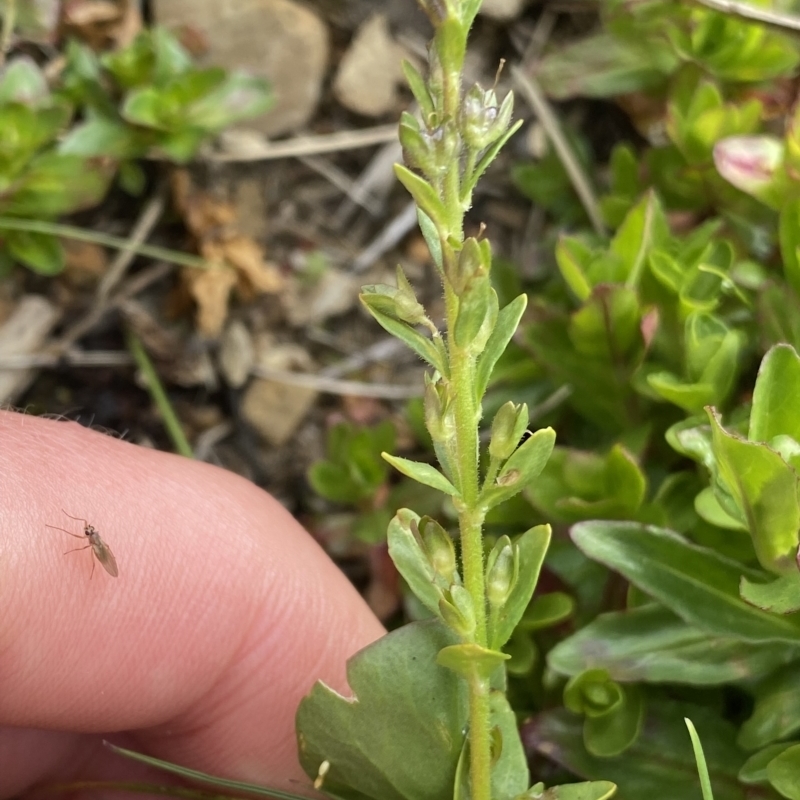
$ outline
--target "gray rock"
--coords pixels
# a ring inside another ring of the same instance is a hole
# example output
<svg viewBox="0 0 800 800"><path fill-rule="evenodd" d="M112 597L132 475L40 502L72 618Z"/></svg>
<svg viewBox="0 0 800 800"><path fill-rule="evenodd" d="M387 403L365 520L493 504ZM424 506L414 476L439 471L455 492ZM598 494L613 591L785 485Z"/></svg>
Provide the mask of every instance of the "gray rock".
<svg viewBox="0 0 800 800"><path fill-rule="evenodd" d="M506 21L516 18L521 12L527 1L528 0L483 0L480 11L481 14L490 18L502 21Z"/></svg>
<svg viewBox="0 0 800 800"><path fill-rule="evenodd" d="M243 69L270 80L277 102L270 111L247 124L270 136L294 131L306 125L312 116L319 100L329 55L328 31L322 20L309 9L291 0L153 0L153 10L156 21L173 29L186 27L198 33L208 42L209 50L204 61L230 69Z"/></svg>
<svg viewBox="0 0 800 800"><path fill-rule="evenodd" d="M404 54L401 47L395 43L391 36L386 16L382 14L375 14L360 27L340 63L333 86L336 97L347 108L364 116L378 117L392 110L396 104L398 84L404 79L401 64Z"/></svg>

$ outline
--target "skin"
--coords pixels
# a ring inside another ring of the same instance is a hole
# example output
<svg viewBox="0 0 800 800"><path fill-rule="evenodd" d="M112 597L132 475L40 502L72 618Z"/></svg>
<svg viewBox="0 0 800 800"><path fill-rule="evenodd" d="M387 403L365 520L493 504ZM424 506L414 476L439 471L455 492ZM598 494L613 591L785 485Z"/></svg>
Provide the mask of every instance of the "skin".
<svg viewBox="0 0 800 800"><path fill-rule="evenodd" d="M359 596L315 542L275 500L249 482L219 468L122 442L75 425L0 411L0 773L0 798L23 794L42 784L81 780L143 780L168 784L169 779L109 752L101 739L212 774L303 793L309 785L297 762L294 723L296 706L318 678L346 694L345 660L385 632ZM62 555L74 543L65 533L46 528L50 523L81 534L81 524L66 518L60 509L89 520L112 550L120 567L117 579L97 567L91 580L90 550Z"/></svg>

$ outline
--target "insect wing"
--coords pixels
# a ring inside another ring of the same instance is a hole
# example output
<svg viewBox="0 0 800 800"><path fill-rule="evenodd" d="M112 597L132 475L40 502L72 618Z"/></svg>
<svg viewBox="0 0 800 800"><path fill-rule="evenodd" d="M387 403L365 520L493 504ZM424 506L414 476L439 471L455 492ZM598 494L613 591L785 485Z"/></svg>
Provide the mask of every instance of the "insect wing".
<svg viewBox="0 0 800 800"><path fill-rule="evenodd" d="M116 560L110 549L100 537L98 533L94 533L91 538L91 544L94 555L107 572L113 577L118 577L118 569Z"/></svg>

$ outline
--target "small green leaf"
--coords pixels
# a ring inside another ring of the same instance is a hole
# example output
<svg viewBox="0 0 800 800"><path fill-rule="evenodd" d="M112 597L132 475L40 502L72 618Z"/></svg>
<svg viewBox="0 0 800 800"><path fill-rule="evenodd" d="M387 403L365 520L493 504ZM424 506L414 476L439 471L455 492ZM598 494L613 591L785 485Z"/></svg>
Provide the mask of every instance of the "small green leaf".
<svg viewBox="0 0 800 800"><path fill-rule="evenodd" d="M713 800L713 796L707 764L700 739L694 726L690 719L684 718L689 732L696 761L702 790L703 800Z"/></svg>
<svg viewBox="0 0 800 800"><path fill-rule="evenodd" d="M748 441L724 431L717 415L712 409L707 409L712 428L712 440L717 463L717 478L733 499L747 523L759 561L764 568L781 575L798 571L795 558L798 547L798 530L800 526L800 488L797 474L780 455L765 444Z"/></svg>
<svg viewBox="0 0 800 800"><path fill-rule="evenodd" d="M661 244L667 239L669 232L662 208L655 193L651 190L629 211L610 244L610 250L621 258L625 266L625 286L630 289L638 288L650 249Z"/></svg>
<svg viewBox="0 0 800 800"><path fill-rule="evenodd" d="M762 360L754 389L748 440L755 442L769 442L778 435L787 435L800 443L800 361L800 357L791 345L782 344L772 347Z"/></svg>
<svg viewBox="0 0 800 800"><path fill-rule="evenodd" d="M359 297L362 303L381 326L391 334L402 341L414 352L443 375L448 375L447 366L443 361L440 353L432 342L413 327L386 312L386 297L379 291L381 287L375 286L364 286Z"/></svg>
<svg viewBox="0 0 800 800"><path fill-rule="evenodd" d="M500 151L515 133L520 129L523 124L523 120L516 120L501 137L488 147L478 162L473 173L466 182L462 190L462 200L469 193L471 193L480 178L488 168L497 156Z"/></svg>
<svg viewBox="0 0 800 800"><path fill-rule="evenodd" d="M468 282L463 292L459 297L459 306L453 333L455 344L462 349L474 343L491 307L491 296L492 289L488 275L485 271ZM476 347L476 355L481 351Z"/></svg>
<svg viewBox="0 0 800 800"><path fill-rule="evenodd" d="M604 29L598 33L583 37L566 46L557 47L537 64L536 76L543 88L553 100L562 100L578 96L607 97L656 89L666 83L667 78L677 66L678 56L665 38L645 43L641 42L641 34L628 40Z"/></svg>
<svg viewBox="0 0 800 800"><path fill-rule="evenodd" d="M556 591L534 597L517 625L523 630L531 632L541 630L561 624L572 616L576 607L576 602L572 597L564 592Z"/></svg>
<svg viewBox="0 0 800 800"><path fill-rule="evenodd" d="M591 669L572 677L564 689L564 704L571 711L585 715L583 734L584 743L588 752L596 756L605 758L619 755L634 743L640 732L644 713L644 706L641 694L635 685L623 686L612 680L604 669Z"/></svg>
<svg viewBox="0 0 800 800"><path fill-rule="evenodd" d="M592 257L592 251L579 237L562 235L557 244L555 254L558 266L564 279L579 301L585 302L591 294L592 286L587 277L586 272Z"/></svg>
<svg viewBox="0 0 800 800"><path fill-rule="evenodd" d="M588 751L598 757L607 758L619 755L629 749L639 736L643 722L645 709L642 693L637 685L627 685L622 688L622 702L618 708L598 716L587 716L584 723L584 742Z"/></svg>
<svg viewBox="0 0 800 800"><path fill-rule="evenodd" d="M509 458L492 486L485 487L481 494L479 501L485 508L489 509L512 497L523 489L540 474L553 450L556 435L554 430L550 427L535 431Z"/></svg>
<svg viewBox="0 0 800 800"><path fill-rule="evenodd" d="M442 649L437 655L436 663L451 670L467 680L476 676L487 681L499 666L511 657L504 653L486 648L474 643L470 642L462 644L451 645Z"/></svg>
<svg viewBox="0 0 800 800"><path fill-rule="evenodd" d="M422 75L410 61L403 59L402 64L402 69L413 95L417 102L424 118L427 118L435 112L435 108L426 83Z"/></svg>
<svg viewBox="0 0 800 800"><path fill-rule="evenodd" d="M412 172L403 165L395 164L394 167L397 178L409 192L421 211L430 218L437 230L446 230L447 212L441 200L433 187L421 177Z"/></svg>
<svg viewBox="0 0 800 800"><path fill-rule="evenodd" d="M450 496L458 496L458 491L443 474L430 464L410 460L382 453L382 457L397 470L408 477L442 492Z"/></svg>
<svg viewBox="0 0 800 800"><path fill-rule="evenodd" d="M791 800L800 800L800 743L788 748L778 755L767 765L766 772L770 783L782 796Z"/></svg>
<svg viewBox="0 0 800 800"><path fill-rule="evenodd" d="M44 275L54 275L60 273L64 267L64 254L60 243L56 237L49 234L21 231L8 231L5 235L5 243L10 253L15 259L35 272Z"/></svg>
<svg viewBox="0 0 800 800"><path fill-rule="evenodd" d="M497 614L490 615L488 635L489 646L497 651L507 642L523 615L531 600L549 544L551 536L551 529L549 525L540 525L528 530L515 541L514 545L519 551L519 574L509 596Z"/></svg>
<svg viewBox="0 0 800 800"><path fill-rule="evenodd" d="M399 509L389 525L387 535L389 553L398 571L407 583L414 594L432 613L439 615L439 604L447 587L440 585L435 568L423 550L420 542L414 535L412 525L419 525L420 517L410 509Z"/></svg>
<svg viewBox="0 0 800 800"><path fill-rule="evenodd" d="M475 383L475 395L478 400L482 400L489 382L493 369L516 331L527 304L527 295L521 294L499 311L495 326L477 363Z"/></svg>
<svg viewBox="0 0 800 800"><path fill-rule="evenodd" d="M120 121L103 117L93 117L73 127L58 146L61 153L86 157L98 157L103 156L121 160L143 156L148 148L148 142L144 135Z"/></svg>
<svg viewBox="0 0 800 800"><path fill-rule="evenodd" d="M45 103L50 96L47 78L42 70L31 57L19 54L6 65L0 81L0 104L18 103L35 106Z"/></svg>
<svg viewBox="0 0 800 800"><path fill-rule="evenodd" d="M440 274L443 272L443 267L442 246L438 231L434 223L429 216L417 206L417 215L419 226L431 254L432 259Z"/></svg>

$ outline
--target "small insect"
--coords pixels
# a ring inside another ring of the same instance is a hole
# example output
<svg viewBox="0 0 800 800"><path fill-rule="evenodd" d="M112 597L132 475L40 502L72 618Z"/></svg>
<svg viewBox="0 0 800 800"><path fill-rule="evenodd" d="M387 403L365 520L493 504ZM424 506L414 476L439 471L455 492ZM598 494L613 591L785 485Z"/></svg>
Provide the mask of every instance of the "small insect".
<svg viewBox="0 0 800 800"><path fill-rule="evenodd" d="M102 539L99 532L84 519L75 517L62 510L65 515L84 524L84 531L83 535L73 533L65 529L56 526L46 525L46 527L62 531L75 538L88 539L88 543L85 547L74 548L64 553L65 555L72 552L84 550L91 548L93 554L91 580L95 565L95 557L112 578L119 575L116 559L108 546Z"/></svg>

